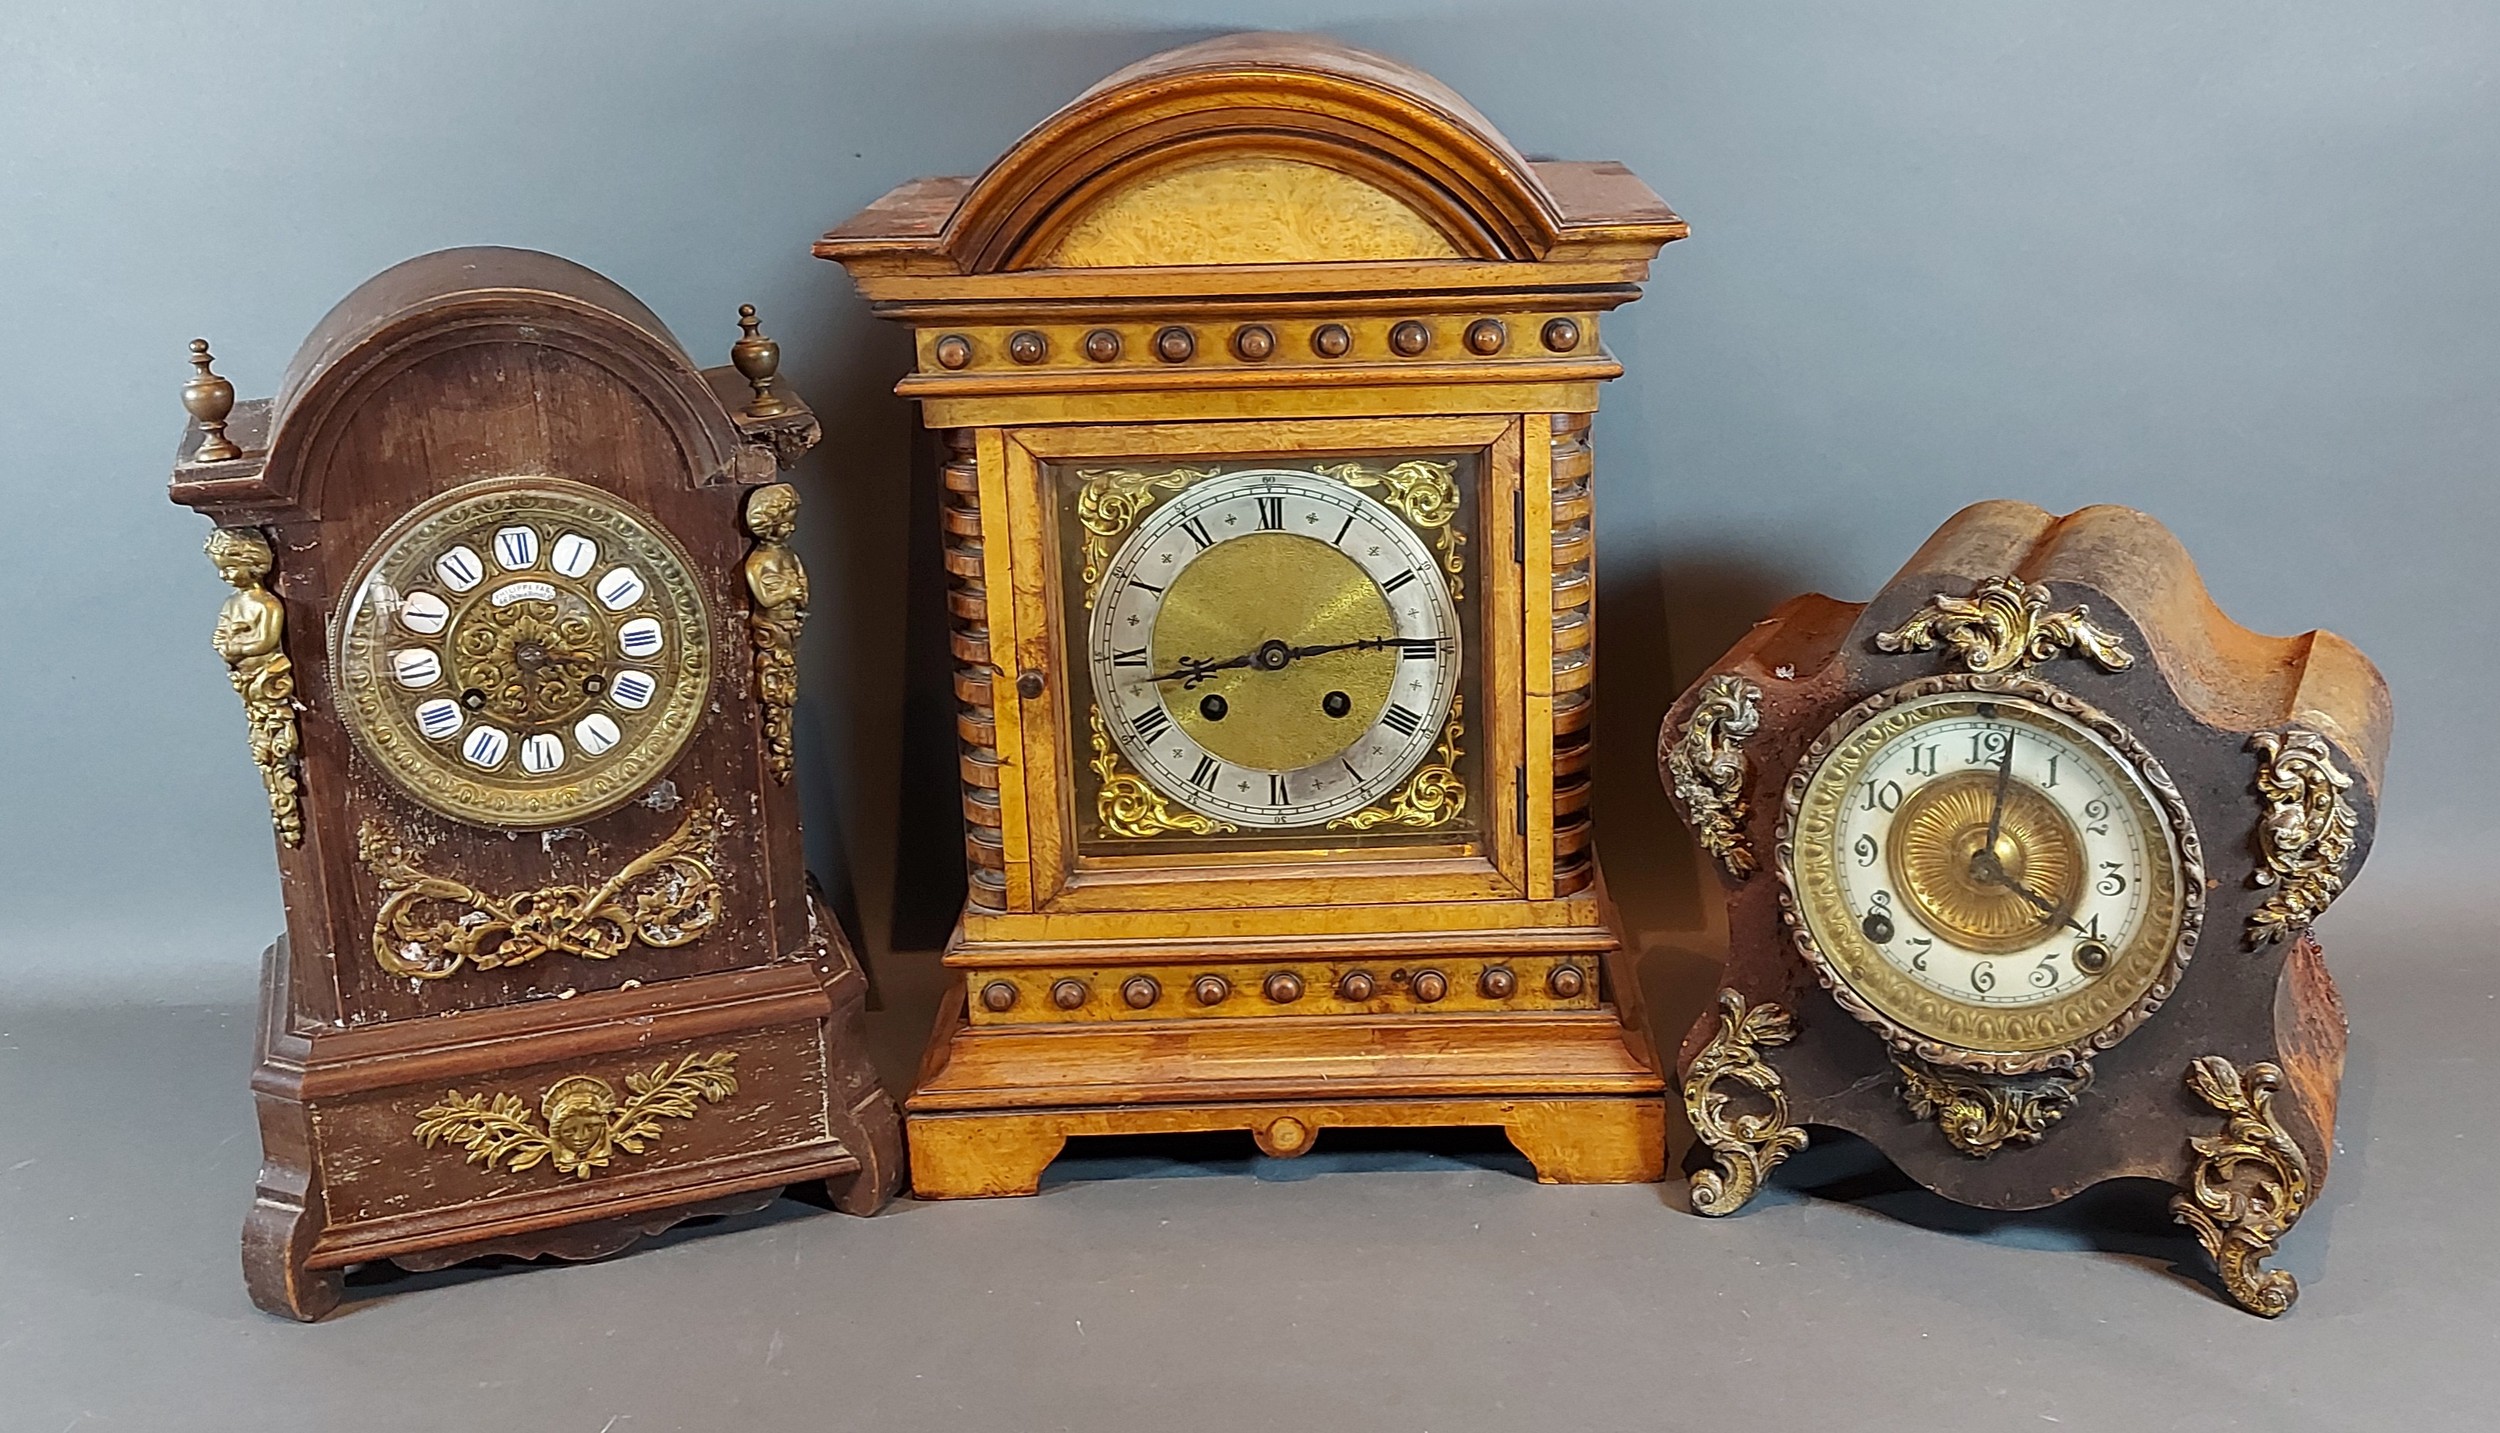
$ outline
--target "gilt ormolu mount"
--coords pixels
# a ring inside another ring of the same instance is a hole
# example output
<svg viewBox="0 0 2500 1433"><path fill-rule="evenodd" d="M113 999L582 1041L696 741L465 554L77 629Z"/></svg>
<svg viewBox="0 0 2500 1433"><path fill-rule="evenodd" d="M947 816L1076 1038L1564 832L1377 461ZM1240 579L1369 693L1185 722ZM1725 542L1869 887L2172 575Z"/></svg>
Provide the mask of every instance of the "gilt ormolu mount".
<svg viewBox="0 0 2500 1433"><path fill-rule="evenodd" d="M899 388L945 436L944 506L971 894L946 958L955 980L907 1111L916 1191L937 1197L1029 1193L1069 1135L1247 1128L1271 1154L1301 1154L1327 1126L1503 1126L1549 1181L1645 1180L1663 1172L1663 1085L1591 846L1588 761L1593 665L1590 423L1600 383L1620 372L1598 331L1684 224L1620 164L1527 161L1465 102L1425 75L1309 36L1247 35L1160 54L1109 78L1037 127L978 178L926 178L895 190L819 242L882 314L912 325L916 366Z"/></svg>
<svg viewBox="0 0 2500 1433"><path fill-rule="evenodd" d="M2149 1177L2178 1187L2172 1209L2214 1256L2230 1297L2258 1314L2280 1315L2297 1295L2289 1275L2257 1267L2315 1196L2328 1171L2345 1017L2310 927L2367 856L2393 713L2383 681L2358 651L2328 632L2278 639L2247 632L2215 609L2177 539L2143 513L2097 506L2060 518L2024 504L1991 501L1960 512L1866 605L1803 596L1777 610L1678 699L1661 729L1661 774L1726 887L1731 947L1722 993L1681 1049L1684 1099L1710 1165L1695 1175L1696 1211L1732 1213L1818 1124L1867 1137L1910 1177L1951 1201L1998 1211L2044 1207L2112 1177Z"/></svg>
<svg viewBox="0 0 2500 1433"><path fill-rule="evenodd" d="M901 1180L897 1123L859 1039L866 983L837 926L807 890L789 762L790 655L807 602L804 576L784 542L797 494L775 475L816 441L816 420L776 386L777 352L747 314L732 366L698 372L653 314L598 274L541 253L469 248L415 258L372 279L333 310L298 353L276 399L239 405L199 343L171 496L215 520L209 556L236 591L216 622L274 824L288 925L265 959L256 1094L265 1166L243 1237L247 1287L262 1308L309 1320L337 1303L347 1266L379 1260L428 1269L486 1253L594 1257L691 1216L761 1206L789 1182L825 1180L838 1208L872 1213Z"/></svg>

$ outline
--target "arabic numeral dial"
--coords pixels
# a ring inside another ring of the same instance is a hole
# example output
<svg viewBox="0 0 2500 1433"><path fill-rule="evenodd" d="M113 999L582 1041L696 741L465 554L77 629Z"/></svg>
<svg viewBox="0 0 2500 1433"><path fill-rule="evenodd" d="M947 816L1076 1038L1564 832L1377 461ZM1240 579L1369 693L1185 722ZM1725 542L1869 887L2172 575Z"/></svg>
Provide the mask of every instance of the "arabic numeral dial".
<svg viewBox="0 0 2500 1433"><path fill-rule="evenodd" d="M2128 1010L2160 975L2180 936L2184 898L2177 838L2158 793L2114 722L2023 693L1950 689L1871 699L1845 716L1804 777L1797 829L1831 832L1796 846L1800 919L1813 939L1810 956L1879 1018L1946 1047L1964 1039L1990 1050L2024 1038L2075 1043Z"/></svg>

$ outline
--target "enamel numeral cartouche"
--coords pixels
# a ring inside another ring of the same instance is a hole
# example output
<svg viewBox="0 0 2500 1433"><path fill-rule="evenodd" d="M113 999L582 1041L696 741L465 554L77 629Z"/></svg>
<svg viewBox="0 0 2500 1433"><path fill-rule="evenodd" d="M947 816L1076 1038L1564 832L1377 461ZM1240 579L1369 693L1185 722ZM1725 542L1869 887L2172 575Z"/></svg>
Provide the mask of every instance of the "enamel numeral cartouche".
<svg viewBox="0 0 2500 1433"><path fill-rule="evenodd" d="M1433 752L1456 696L1462 660L1457 606L1434 553L1398 514L1352 487L1312 471L1268 468L1199 482L1151 511L1115 555L1092 608L1088 650L1093 686L1113 740L1150 783L1190 810L1246 827L1285 828L1323 824L1379 801Z"/></svg>

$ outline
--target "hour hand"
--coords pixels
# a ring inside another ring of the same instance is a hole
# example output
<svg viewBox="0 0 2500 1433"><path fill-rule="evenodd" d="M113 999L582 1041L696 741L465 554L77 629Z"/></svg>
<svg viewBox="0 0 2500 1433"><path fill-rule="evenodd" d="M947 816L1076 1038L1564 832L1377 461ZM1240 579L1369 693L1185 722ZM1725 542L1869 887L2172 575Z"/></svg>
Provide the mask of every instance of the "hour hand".
<svg viewBox="0 0 2500 1433"><path fill-rule="evenodd" d="M1984 849L1973 856L1972 871L1983 881L2011 891L2043 913L2050 923L2062 923L2082 934L2091 934L2086 928L2061 912L2055 904L2010 877L1992 852Z"/></svg>
<svg viewBox="0 0 2500 1433"><path fill-rule="evenodd" d="M1200 660L1184 656L1177 659L1175 668L1169 671L1150 675L1141 680L1155 684L1179 679L1185 689L1192 688L1217 672L1251 666L1257 654L1244 654L1239 656L1220 660Z"/></svg>

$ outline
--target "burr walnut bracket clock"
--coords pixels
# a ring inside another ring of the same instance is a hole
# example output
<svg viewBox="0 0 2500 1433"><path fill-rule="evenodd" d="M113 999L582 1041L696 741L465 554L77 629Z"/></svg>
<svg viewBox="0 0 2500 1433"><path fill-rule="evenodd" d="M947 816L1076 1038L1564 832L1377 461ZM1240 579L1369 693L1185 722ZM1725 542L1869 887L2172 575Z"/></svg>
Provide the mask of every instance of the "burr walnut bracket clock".
<svg viewBox="0 0 2500 1433"><path fill-rule="evenodd" d="M924 179L897 189L821 241L881 313L913 326L917 367L899 387L945 437L944 504L971 894L946 960L957 977L907 1113L916 1190L939 1197L1028 1193L1069 1134L1248 1128L1271 1154L1299 1154L1325 1126L1500 1125L1549 1180L1641 1180L1661 1173L1663 1079L1636 1018L1588 836L1591 416L1600 382L1619 373L1598 332L1683 224L1618 164L1527 162L1462 100L1420 73L1305 37L1241 36L1170 52L1113 76L1040 125L978 179Z"/></svg>
<svg viewBox="0 0 2500 1433"><path fill-rule="evenodd" d="M898 1130L858 1041L865 982L837 927L807 892L792 790L790 716L806 579L787 542L798 497L774 475L816 440L816 420L776 386L778 351L746 312L732 367L699 373L647 309L596 274L541 253L481 248L432 254L384 272L344 300L305 343L275 400L239 405L198 342L172 498L215 519L209 556L234 591L216 623L275 826L288 927L266 958L257 1094L265 1168L243 1239L247 1285L263 1308L310 1319L337 1302L346 1266L382 1259L426 1269L483 1253L597 1255L691 1215L760 1205L788 1182L825 1179L841 1207L869 1213L899 1181Z"/></svg>
<svg viewBox="0 0 2500 1433"><path fill-rule="evenodd" d="M1732 1213L1818 1124L1867 1137L1913 1179L1950 1200L1997 1211L2042 1207L2111 1177L2151 1178L2179 1186L2171 1208L2212 1254L2229 1296L2258 1314L2281 1314L2297 1294L2288 1273L2259 1268L2326 1178L2345 1037L2342 1009L2310 928L2366 857L2392 714L2384 682L2352 646L2324 631L2284 640L2249 633L2215 609L2178 541L2143 513L2101 506L2059 518L2024 504L1992 501L1957 514L1869 604L1806 596L1781 607L1674 705L1660 734L1663 776L1727 888L1731 955L1717 1003L1686 1038L1680 1062L1686 1106L1708 1162L1692 1185L1698 1213Z"/></svg>

